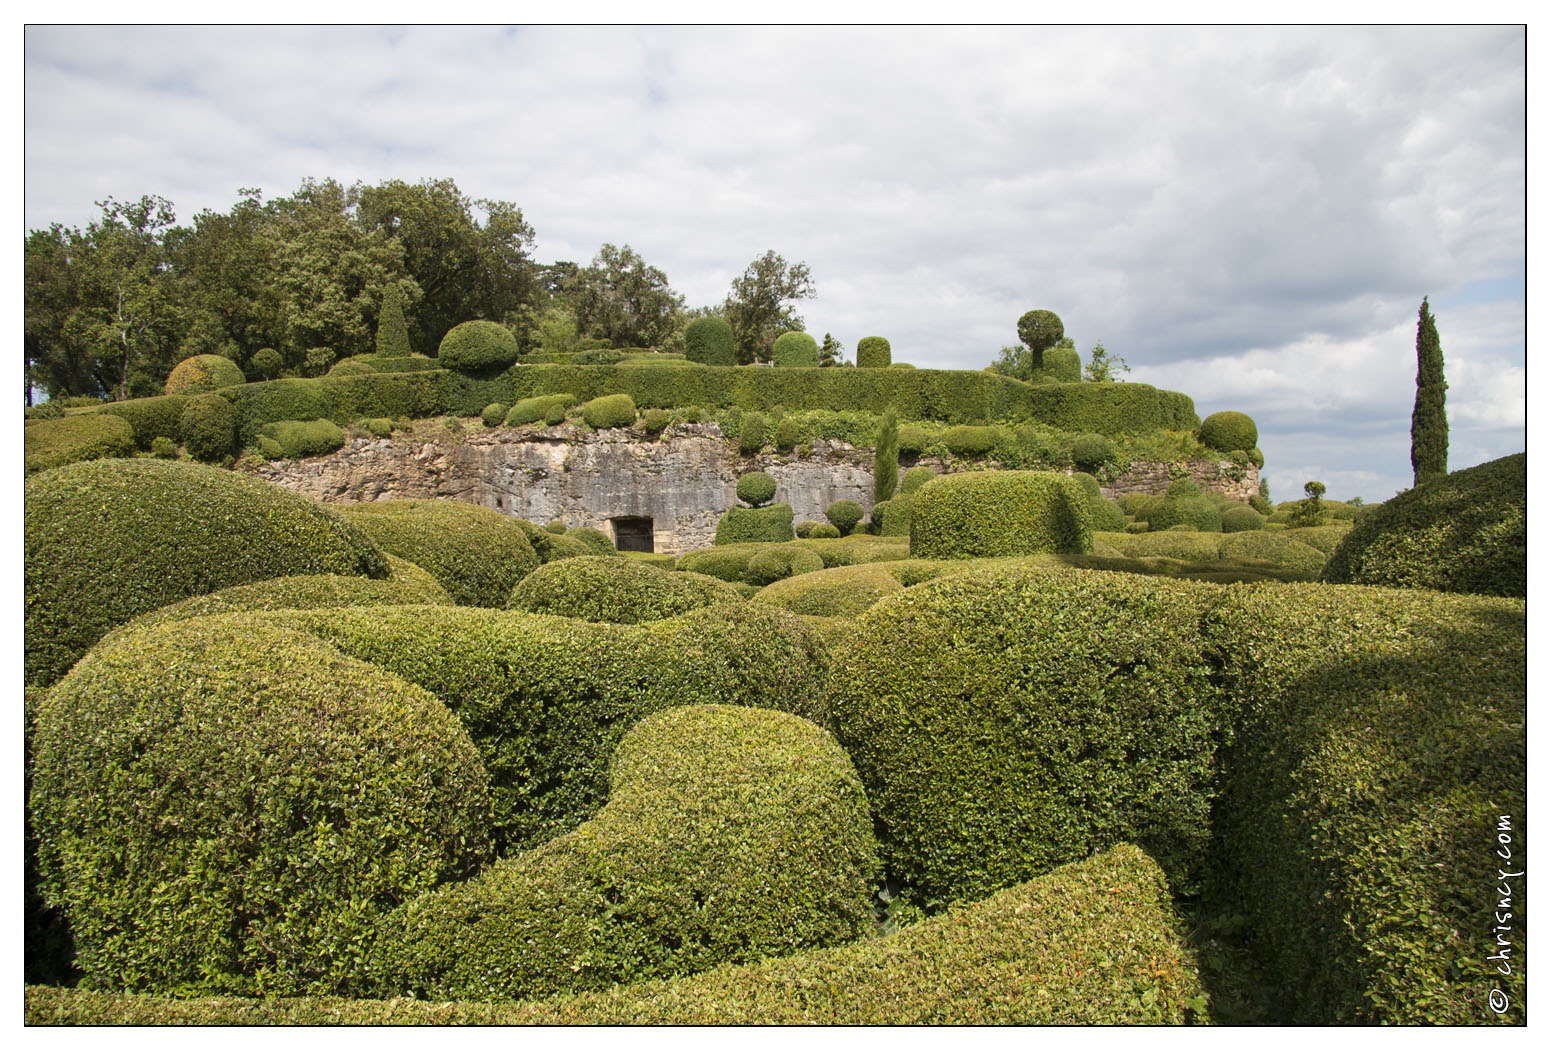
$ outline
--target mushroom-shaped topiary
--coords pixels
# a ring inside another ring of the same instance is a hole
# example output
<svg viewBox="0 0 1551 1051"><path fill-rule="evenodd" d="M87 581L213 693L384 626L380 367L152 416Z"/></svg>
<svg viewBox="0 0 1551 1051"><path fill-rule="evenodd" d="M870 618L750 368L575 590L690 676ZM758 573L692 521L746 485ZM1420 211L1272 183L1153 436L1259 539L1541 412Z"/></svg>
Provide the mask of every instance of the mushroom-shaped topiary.
<svg viewBox="0 0 1551 1051"><path fill-rule="evenodd" d="M737 482L736 493L739 500L753 507L758 507L768 503L774 499L777 489L777 484L774 478L765 472L755 471L744 475Z"/></svg>
<svg viewBox="0 0 1551 1051"><path fill-rule="evenodd" d="M503 325L490 321L477 320L462 323L449 330L441 341L438 356L443 367L463 372L481 372L508 367L516 362L521 353L513 333Z"/></svg>
<svg viewBox="0 0 1551 1051"><path fill-rule="evenodd" d="M1223 452L1242 450L1247 451L1256 447L1258 440L1258 431L1252 418L1241 412L1225 411L1212 414L1203 421L1199 430L1199 436L1201 443L1211 449Z"/></svg>
<svg viewBox="0 0 1551 1051"><path fill-rule="evenodd" d="M1055 345L1064 336L1064 327L1060 318L1053 312L1041 309L1028 311L1019 318L1017 325L1019 339L1031 350L1036 368L1043 368L1043 357L1045 350Z"/></svg>
<svg viewBox="0 0 1551 1051"><path fill-rule="evenodd" d="M165 385L165 394L188 394L205 392L245 383L246 379L239 367L228 358L213 354L203 354L188 358L178 364L169 375Z"/></svg>

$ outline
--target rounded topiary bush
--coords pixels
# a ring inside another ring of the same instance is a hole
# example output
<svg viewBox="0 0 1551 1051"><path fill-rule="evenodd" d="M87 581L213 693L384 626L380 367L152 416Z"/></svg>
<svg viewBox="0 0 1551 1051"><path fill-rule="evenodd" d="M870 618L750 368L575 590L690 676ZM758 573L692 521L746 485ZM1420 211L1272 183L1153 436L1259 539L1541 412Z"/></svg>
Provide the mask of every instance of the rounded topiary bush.
<svg viewBox="0 0 1551 1051"><path fill-rule="evenodd" d="M1082 367L1079 353L1073 348L1061 346L1053 346L1045 350L1043 357L1042 374L1057 382L1074 383L1082 381Z"/></svg>
<svg viewBox="0 0 1551 1051"><path fill-rule="evenodd" d="M879 534L886 537L908 537L913 519L915 496L913 491L896 496L885 509L880 525Z"/></svg>
<svg viewBox="0 0 1551 1051"><path fill-rule="evenodd" d="M151 451L153 456L163 459L174 459L177 455L177 445L170 437L158 436L152 440Z"/></svg>
<svg viewBox="0 0 1551 1051"><path fill-rule="evenodd" d="M266 439L274 443L274 452L261 444L265 457L293 459L329 453L342 447L346 438L343 431L333 420L317 419L310 421L285 420L263 425L260 431L261 440Z"/></svg>
<svg viewBox="0 0 1551 1051"><path fill-rule="evenodd" d="M565 536L575 540L586 546L590 552L596 555L618 558L620 556L615 544L605 532L594 527L586 526L578 526L566 530Z"/></svg>
<svg viewBox="0 0 1551 1051"><path fill-rule="evenodd" d="M1051 347L1064 336L1064 326L1058 315L1051 311L1042 309L1026 311L1018 320L1016 328L1020 341L1038 353Z"/></svg>
<svg viewBox="0 0 1551 1051"><path fill-rule="evenodd" d="M842 536L849 535L863 518L865 512L857 502L848 500L841 500L831 503L825 512L826 517Z"/></svg>
<svg viewBox="0 0 1551 1051"><path fill-rule="evenodd" d="M888 568L891 563L874 563L825 569L775 581L754 596L753 601L774 605L795 614L828 617L855 617L885 598L905 589Z"/></svg>
<svg viewBox="0 0 1551 1051"><path fill-rule="evenodd" d="M739 500L754 507L766 504L773 500L777 491L777 484L774 478L766 472L755 471L744 475L737 481L736 494Z"/></svg>
<svg viewBox="0 0 1551 1051"><path fill-rule="evenodd" d="M795 539L792 510L789 504L780 503L758 508L732 507L718 521L714 542L717 545L763 542L783 542Z"/></svg>
<svg viewBox="0 0 1551 1051"><path fill-rule="evenodd" d="M250 362L250 369L263 380L272 380L279 377L284 366L283 358L274 348L264 347L254 352Z"/></svg>
<svg viewBox="0 0 1551 1051"><path fill-rule="evenodd" d="M669 572L637 561L612 557L588 556L563 560L541 566L517 583L510 594L508 608L535 613L557 615L595 622L631 624L660 620L716 603L743 602L741 595L727 583L702 574Z"/></svg>
<svg viewBox="0 0 1551 1051"><path fill-rule="evenodd" d="M1189 479L1180 479L1172 484L1162 500L1146 508L1149 530L1162 531L1182 525L1204 532L1220 532L1222 528L1221 515L1215 504L1203 494L1198 485Z"/></svg>
<svg viewBox="0 0 1551 1051"><path fill-rule="evenodd" d="M1328 557L1315 547L1301 542L1298 531L1273 532L1262 530L1250 530L1225 535L1219 538L1219 557L1226 559L1269 562L1304 579L1314 580L1325 564Z"/></svg>
<svg viewBox="0 0 1551 1051"><path fill-rule="evenodd" d="M133 427L127 420L115 415L100 413L45 419L28 423L24 428L24 459L25 473L30 474L82 461L103 458L133 456L136 450Z"/></svg>
<svg viewBox="0 0 1551 1051"><path fill-rule="evenodd" d="M878 336L868 336L859 340L856 347L856 367L869 368L885 368L891 366L891 345L886 338Z"/></svg>
<svg viewBox="0 0 1551 1051"><path fill-rule="evenodd" d="M548 522L544 528L548 533L555 535L562 535L567 532L568 527L563 519L556 519Z"/></svg>
<svg viewBox="0 0 1551 1051"><path fill-rule="evenodd" d="M792 543L769 546L766 550L755 553L748 563L748 578L757 586L763 586L786 578L822 570L824 565L820 556L808 548Z"/></svg>
<svg viewBox="0 0 1551 1051"><path fill-rule="evenodd" d="M513 519L487 508L451 500L389 500L341 507L340 513L376 542L382 550L417 564L431 574L459 604L503 608L515 583L538 566L539 559L522 528Z"/></svg>
<svg viewBox="0 0 1551 1051"><path fill-rule="evenodd" d="M464 372L476 373L509 367L519 359L520 349L512 332L503 325L491 321L477 320L462 323L450 329L442 339L438 352L439 361L442 367Z"/></svg>
<svg viewBox="0 0 1551 1051"><path fill-rule="evenodd" d="M948 429L942 436L942 442L954 455L968 457L981 457L991 452L997 444L1000 436L997 428L991 426L975 425L959 425Z"/></svg>
<svg viewBox="0 0 1551 1051"><path fill-rule="evenodd" d="M1252 531L1262 529L1266 518L1249 505L1237 505L1223 511L1221 515L1221 526L1224 533Z"/></svg>
<svg viewBox="0 0 1551 1051"><path fill-rule="evenodd" d="M812 336L800 331L785 332L775 340L771 350L771 361L778 367L819 367L819 345Z"/></svg>
<svg viewBox="0 0 1551 1051"><path fill-rule="evenodd" d="M1527 458L1523 452L1449 474L1405 492L1362 515L1332 555L1321 578L1325 581L1521 597L1527 593Z"/></svg>
<svg viewBox="0 0 1551 1051"><path fill-rule="evenodd" d="M1200 877L1210 840L1216 754L1231 699L1215 680L1214 663L1201 655L1216 645L1215 588L1131 575L1002 568L974 571L915 585L862 615L857 631L834 652L831 700L838 738L856 763L873 805L890 874L929 899L969 901L1115 843L1139 843L1184 888Z"/></svg>
<svg viewBox="0 0 1551 1051"><path fill-rule="evenodd" d="M575 398L568 393L558 394L541 396L519 400L508 413L505 422L505 426L519 426L542 421L547 422L551 413L558 411L563 422L565 410L575 403Z"/></svg>
<svg viewBox="0 0 1551 1051"><path fill-rule="evenodd" d="M971 558L1051 552L1084 553L1092 548L1092 534L1087 495L1080 481L1055 473L990 471L943 476L928 483L915 494L910 537L910 556L924 558Z"/></svg>
<svg viewBox="0 0 1551 1051"><path fill-rule="evenodd" d="M230 587L177 602L141 616L111 633L108 637L157 624L223 614L252 611L411 605L454 605L452 598L430 575L408 563L390 556L390 560L407 571L386 579L330 574L293 575Z"/></svg>
<svg viewBox="0 0 1551 1051"><path fill-rule="evenodd" d="M39 714L31 803L44 895L69 915L80 970L94 985L138 991L275 995L359 993L363 951L380 915L444 881L470 876L488 856L488 798L483 765L460 721L428 692L306 636L266 624L261 613L175 622L124 634L98 648L51 691Z"/></svg>
<svg viewBox="0 0 1551 1051"><path fill-rule="evenodd" d="M595 430L608 428L629 427L634 425L637 414L636 405L629 394L615 394L602 396L586 402L583 407L583 418L587 425Z"/></svg>
<svg viewBox="0 0 1551 1051"><path fill-rule="evenodd" d="M1103 467L1105 463L1113 454L1113 446L1107 437L1096 434L1084 434L1073 443L1072 459L1075 466L1084 471L1093 472Z"/></svg>
<svg viewBox="0 0 1551 1051"><path fill-rule="evenodd" d="M246 378L237 364L224 356L213 354L202 354L185 359L173 368L165 384L164 393L168 395L204 393L224 387L245 384Z"/></svg>
<svg viewBox="0 0 1551 1051"><path fill-rule="evenodd" d="M736 364L735 345L733 330L728 322L718 317L706 317L693 320L686 326L684 334L686 361L713 366L732 366Z"/></svg>
<svg viewBox="0 0 1551 1051"><path fill-rule="evenodd" d="M390 571L383 554L364 533L314 501L250 477L180 461L140 459L91 461L37 474L25 482L26 681L42 687L54 682L109 629L161 606L233 585L295 574L332 573L386 578Z"/></svg>
<svg viewBox="0 0 1551 1051"><path fill-rule="evenodd" d="M1126 515L1119 505L1103 496L1099 481L1093 475L1083 472L1077 472L1072 476L1082 484L1087 495L1091 529L1095 532L1121 532L1126 526Z"/></svg>
<svg viewBox="0 0 1551 1051"><path fill-rule="evenodd" d="M649 434L659 434L667 428L672 422L672 416L667 410L659 408L652 408L643 413L640 421L642 429Z"/></svg>
<svg viewBox="0 0 1551 1051"><path fill-rule="evenodd" d="M938 477L938 472L933 468L923 465L914 467L902 475L897 495L903 495L912 494L934 478Z"/></svg>
<svg viewBox="0 0 1551 1051"><path fill-rule="evenodd" d="M542 848L502 861L475 880L429 893L390 916L373 957L380 997L411 995L439 1000L529 998L693 972L855 940L871 928L870 892L877 865L867 801L846 756L822 729L785 713L721 706L688 706L645 717L625 735L612 762L610 800L592 821Z"/></svg>
<svg viewBox="0 0 1551 1051"><path fill-rule="evenodd" d="M510 406L500 402L492 402L481 411L481 420L486 428L495 428L503 426L510 411Z"/></svg>
<svg viewBox="0 0 1551 1051"><path fill-rule="evenodd" d="M191 397L186 402L179 420L178 435L181 443L191 457L205 463L219 462L232 453L236 444L238 416L235 408L224 398L217 394L204 394Z"/></svg>
<svg viewBox="0 0 1551 1051"><path fill-rule="evenodd" d="M769 436L769 425L766 417L757 412L749 412L742 415L738 430L739 450L745 456L758 454L763 448Z"/></svg>
<svg viewBox="0 0 1551 1051"><path fill-rule="evenodd" d="M345 358L332 366L328 371L327 376L339 378L355 376L373 376L377 374L377 370L367 363L353 358Z"/></svg>
<svg viewBox="0 0 1551 1051"><path fill-rule="evenodd" d="M1201 443L1211 449L1223 452L1254 449L1258 444L1258 431L1252 418L1241 412L1226 411L1212 414L1203 420L1198 433Z"/></svg>
<svg viewBox="0 0 1551 1051"><path fill-rule="evenodd" d="M839 539L842 534L835 526L827 522L813 523L805 538L818 539Z"/></svg>

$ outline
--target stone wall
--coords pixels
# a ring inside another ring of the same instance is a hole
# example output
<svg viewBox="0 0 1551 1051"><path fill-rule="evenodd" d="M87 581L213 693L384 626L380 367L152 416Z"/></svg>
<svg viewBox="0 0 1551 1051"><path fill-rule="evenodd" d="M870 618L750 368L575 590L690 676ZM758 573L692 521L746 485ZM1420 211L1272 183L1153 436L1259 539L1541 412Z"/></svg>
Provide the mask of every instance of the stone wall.
<svg viewBox="0 0 1551 1051"><path fill-rule="evenodd" d="M614 536L613 518L650 518L656 552L675 554L711 545L719 516L734 504L737 477L752 470L764 470L776 478L777 501L791 504L795 521L824 521L824 509L837 500L852 500L869 510L872 503L871 451L836 441L818 440L808 456L769 454L744 458L715 424L674 425L655 441L627 428L592 432L570 424L536 431L497 429L458 434L350 440L343 449L326 456L259 466L255 473L282 486L326 502L356 503L387 499L429 498L463 500L542 525L558 517L569 526L592 526ZM1181 465L1138 464L1103 489L1108 497L1130 492L1162 492L1184 469L1204 487L1245 499L1258 490L1258 474L1224 462ZM922 459L942 472L947 465Z"/></svg>

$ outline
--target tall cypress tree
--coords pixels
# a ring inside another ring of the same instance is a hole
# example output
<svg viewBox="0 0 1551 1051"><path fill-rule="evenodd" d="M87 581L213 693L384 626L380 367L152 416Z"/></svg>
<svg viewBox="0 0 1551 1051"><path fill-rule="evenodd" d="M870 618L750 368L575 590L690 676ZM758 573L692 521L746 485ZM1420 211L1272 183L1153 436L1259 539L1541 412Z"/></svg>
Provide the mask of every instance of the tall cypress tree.
<svg viewBox="0 0 1551 1051"><path fill-rule="evenodd" d="M402 308L401 291L396 281L390 281L387 287L379 316L376 337L376 351L384 357L408 357L411 353L410 343Z"/></svg>
<svg viewBox="0 0 1551 1051"><path fill-rule="evenodd" d="M874 467L874 503L890 500L894 496L898 481L899 428L895 411L891 407L885 412L875 446Z"/></svg>
<svg viewBox="0 0 1551 1051"><path fill-rule="evenodd" d="M1416 379L1417 391L1413 410L1411 459L1415 486L1447 474L1448 426L1445 410L1446 385L1441 347L1433 316L1429 313L1428 298L1424 297L1419 313L1416 344L1418 365Z"/></svg>

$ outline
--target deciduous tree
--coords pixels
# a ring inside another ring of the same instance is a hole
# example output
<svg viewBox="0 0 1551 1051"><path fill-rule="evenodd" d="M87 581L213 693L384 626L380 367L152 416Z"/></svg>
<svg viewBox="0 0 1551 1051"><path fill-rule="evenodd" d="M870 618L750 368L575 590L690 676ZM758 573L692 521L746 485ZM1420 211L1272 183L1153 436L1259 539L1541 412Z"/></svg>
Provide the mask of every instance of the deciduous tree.
<svg viewBox="0 0 1551 1051"><path fill-rule="evenodd" d="M731 291L723 306L723 314L733 328L738 364L770 360L770 347L783 332L804 329L804 322L790 302L815 297L817 293L808 266L804 263L790 264L774 250L770 250L749 264L742 275L733 281Z"/></svg>

